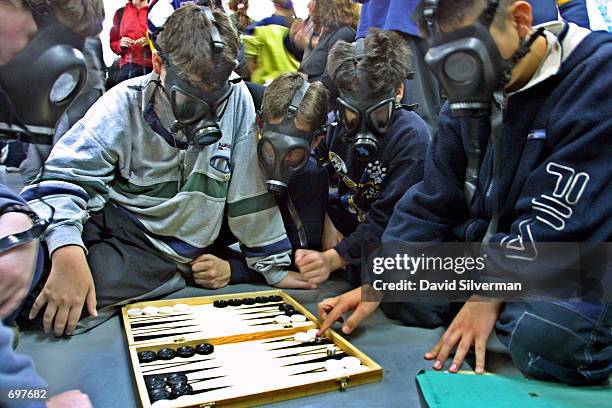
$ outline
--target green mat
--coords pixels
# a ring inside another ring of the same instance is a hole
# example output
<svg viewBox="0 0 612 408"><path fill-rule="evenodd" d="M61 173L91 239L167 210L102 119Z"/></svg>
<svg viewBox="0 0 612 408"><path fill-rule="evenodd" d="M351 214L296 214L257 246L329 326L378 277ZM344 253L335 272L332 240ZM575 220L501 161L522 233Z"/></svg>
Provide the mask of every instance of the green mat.
<svg viewBox="0 0 612 408"><path fill-rule="evenodd" d="M475 408L480 407L503 408L507 407L516 408L592 408L612 407L612 386L573 387L556 383L531 380L520 377L508 377L490 374L481 375L465 372L454 374L436 371L421 371L416 378L424 398L430 408Z"/></svg>

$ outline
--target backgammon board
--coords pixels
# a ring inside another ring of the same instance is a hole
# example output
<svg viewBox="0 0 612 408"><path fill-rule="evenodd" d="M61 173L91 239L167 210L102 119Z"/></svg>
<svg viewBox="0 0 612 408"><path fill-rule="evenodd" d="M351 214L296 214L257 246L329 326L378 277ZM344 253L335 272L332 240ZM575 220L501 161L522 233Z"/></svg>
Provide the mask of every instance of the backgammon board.
<svg viewBox="0 0 612 408"><path fill-rule="evenodd" d="M143 407L174 407L254 406L334 390L343 390L348 387L382 379L382 368L333 330L328 330L324 338L315 337L319 322L311 313L294 299L281 290L133 303L124 307L122 313L136 384Z"/></svg>

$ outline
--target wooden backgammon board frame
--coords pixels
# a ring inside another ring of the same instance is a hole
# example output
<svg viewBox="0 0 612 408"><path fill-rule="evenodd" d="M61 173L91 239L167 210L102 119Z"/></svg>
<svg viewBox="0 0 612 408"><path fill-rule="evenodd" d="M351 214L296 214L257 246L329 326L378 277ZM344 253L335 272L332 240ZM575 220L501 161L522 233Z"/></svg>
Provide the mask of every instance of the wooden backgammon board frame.
<svg viewBox="0 0 612 408"><path fill-rule="evenodd" d="M311 324L306 329L319 327L318 319L297 301L282 290L269 290L189 298L139 302L126 305L122 309L123 322L126 335L133 372L142 406L147 408L151 406L144 378L138 358L138 353L147 350L156 352L161 349L167 347L193 346L203 342L209 343L215 346L293 335L298 332L304 331L305 327L294 327L277 330L263 330L258 332L209 338L201 337L187 339L181 335L170 340L161 340L135 341L129 322L128 310L137 308L170 306L180 303L192 306L210 304L217 300L227 300L237 298L278 295L282 297L284 302L292 305L296 311L304 315ZM216 401L208 401L204 394L200 403L188 405L172 405L177 407L181 406L205 408L220 407L242 407L266 404L331 391L343 391L345 388L382 380L382 367L350 343L335 331L330 329L326 333L325 337L348 355L359 358L366 370L356 374L345 375L329 380L289 387L281 387L273 390Z"/></svg>

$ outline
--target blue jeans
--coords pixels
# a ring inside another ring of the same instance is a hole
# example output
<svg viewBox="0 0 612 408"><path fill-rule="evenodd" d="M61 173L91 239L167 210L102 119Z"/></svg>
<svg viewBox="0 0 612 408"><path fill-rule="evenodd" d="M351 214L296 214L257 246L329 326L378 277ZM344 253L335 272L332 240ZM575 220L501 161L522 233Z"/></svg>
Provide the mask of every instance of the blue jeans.
<svg viewBox="0 0 612 408"><path fill-rule="evenodd" d="M542 302L518 303L511 302L504 304L496 325L496 333L501 342L506 346L514 363L525 374L536 379L562 382L573 385L585 385L594 384L607 380L612 370L612 308L610 304L577 303L540 301ZM449 324L462 305L457 303L382 303L381 308L388 317L399 320L406 325L431 328Z"/></svg>
<svg viewBox="0 0 612 408"><path fill-rule="evenodd" d="M528 303L505 303L496 325L496 332L501 342L507 346L514 362L525 374L538 379L563 382L574 385L585 385L605 381L612 370L612 308L610 304L601 304L554 301Z"/></svg>

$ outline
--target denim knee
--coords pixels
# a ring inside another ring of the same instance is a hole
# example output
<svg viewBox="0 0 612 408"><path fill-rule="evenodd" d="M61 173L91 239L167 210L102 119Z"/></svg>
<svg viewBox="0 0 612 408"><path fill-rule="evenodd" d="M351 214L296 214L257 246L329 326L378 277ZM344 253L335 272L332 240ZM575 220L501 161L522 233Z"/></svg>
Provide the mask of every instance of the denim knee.
<svg viewBox="0 0 612 408"><path fill-rule="evenodd" d="M520 370L531 377L544 380L557 381L578 385L594 384L608 379L612 366L612 336L610 332L612 321L612 310L608 304L595 304L572 302L534 302L530 303L506 303L501 313L496 326L498 337L508 347L511 357Z"/></svg>

